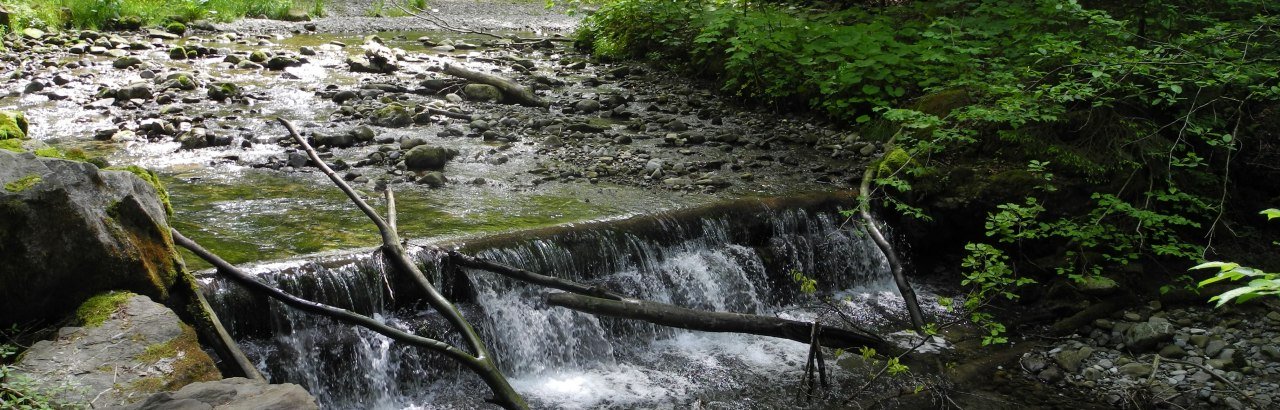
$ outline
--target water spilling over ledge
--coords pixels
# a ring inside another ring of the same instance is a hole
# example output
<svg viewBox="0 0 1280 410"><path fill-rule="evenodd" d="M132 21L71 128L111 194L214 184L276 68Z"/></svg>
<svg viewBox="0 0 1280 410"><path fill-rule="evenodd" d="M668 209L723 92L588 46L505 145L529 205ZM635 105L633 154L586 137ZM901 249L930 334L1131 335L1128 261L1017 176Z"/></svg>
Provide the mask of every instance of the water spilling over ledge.
<svg viewBox="0 0 1280 410"><path fill-rule="evenodd" d="M757 336L684 331L633 321L600 317L545 305L546 290L487 273L451 267L442 248L456 247L475 255L537 272L603 286L630 296L692 308L810 319L817 313L796 305L802 296L790 273L796 271L817 279L822 292L840 295L846 312L862 327L873 328L904 318L883 257L872 242L845 224L838 210L852 206L851 195L743 200L673 212L519 232L436 244L417 243L412 252L434 282L455 300L481 332L515 387L537 407L570 408L683 406L715 402L737 407L789 404L809 346L791 341ZM221 318L271 378L303 384L330 408L479 407L486 392L477 379L442 357L394 344L379 335L318 319L252 296L218 279L208 278L205 289ZM444 322L418 308L412 286L400 286L395 274L386 275L379 257L364 252L266 264L250 269L262 278L298 295L373 316L395 326L452 342Z"/></svg>

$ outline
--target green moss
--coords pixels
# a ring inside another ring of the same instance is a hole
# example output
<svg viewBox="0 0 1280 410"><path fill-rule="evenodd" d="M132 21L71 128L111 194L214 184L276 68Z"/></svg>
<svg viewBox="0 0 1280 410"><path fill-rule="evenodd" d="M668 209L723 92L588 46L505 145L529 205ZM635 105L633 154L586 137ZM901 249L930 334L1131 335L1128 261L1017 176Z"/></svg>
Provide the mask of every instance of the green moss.
<svg viewBox="0 0 1280 410"><path fill-rule="evenodd" d="M899 147L895 147L884 154L877 165L877 176L882 178L890 176L901 169L908 164L914 162L909 153Z"/></svg>
<svg viewBox="0 0 1280 410"><path fill-rule="evenodd" d="M12 111L0 111L0 140L19 139L27 139L29 130L29 125L23 113Z"/></svg>
<svg viewBox="0 0 1280 410"><path fill-rule="evenodd" d="M5 185L5 190L13 193L21 192L39 183L43 179L37 174L32 174L11 182Z"/></svg>
<svg viewBox="0 0 1280 410"><path fill-rule="evenodd" d="M99 326L113 315L125 302L136 295L130 292L114 291L110 291L93 297L84 302L76 311L76 317L78 321L82 326L91 327L95 327Z"/></svg>
<svg viewBox="0 0 1280 410"><path fill-rule="evenodd" d="M110 170L118 170L131 172L152 186L156 191L165 208L166 216L173 216L173 208L170 201L170 196L157 174L153 171L134 165L107 168Z"/></svg>
<svg viewBox="0 0 1280 410"><path fill-rule="evenodd" d="M172 22L164 26L165 30L170 33L178 35L182 35L186 33L187 29L186 25L180 22Z"/></svg>
<svg viewBox="0 0 1280 410"><path fill-rule="evenodd" d="M178 358L171 364L173 371L163 378L153 391L161 390L172 391L194 382L218 380L221 376L211 358L201 349L196 332L190 325L180 324L182 331L178 337L166 342L148 346L142 354L137 357L138 361L153 363L168 358Z"/></svg>
<svg viewBox="0 0 1280 410"><path fill-rule="evenodd" d="M26 152L22 144L22 140L16 139L0 139L0 149L2 149L14 152Z"/></svg>

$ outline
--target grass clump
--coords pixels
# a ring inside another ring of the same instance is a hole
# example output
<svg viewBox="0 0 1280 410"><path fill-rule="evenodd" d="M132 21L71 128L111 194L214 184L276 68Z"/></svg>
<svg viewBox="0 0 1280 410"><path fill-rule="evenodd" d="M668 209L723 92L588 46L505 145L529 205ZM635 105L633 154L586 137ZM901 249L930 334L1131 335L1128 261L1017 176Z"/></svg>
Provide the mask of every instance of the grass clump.
<svg viewBox="0 0 1280 410"><path fill-rule="evenodd" d="M95 327L100 326L114 314L125 303L132 297L137 295L129 292L115 291L111 291L91 298L83 303L76 311L76 317L82 326L91 327Z"/></svg>

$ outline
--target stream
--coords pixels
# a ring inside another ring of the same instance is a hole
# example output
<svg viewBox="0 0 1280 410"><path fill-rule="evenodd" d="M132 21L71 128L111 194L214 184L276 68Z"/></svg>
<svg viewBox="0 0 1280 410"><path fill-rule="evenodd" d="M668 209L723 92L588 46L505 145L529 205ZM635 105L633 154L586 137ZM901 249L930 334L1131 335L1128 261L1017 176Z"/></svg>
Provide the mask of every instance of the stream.
<svg viewBox="0 0 1280 410"><path fill-rule="evenodd" d="M812 120L734 106L696 83L644 65L593 62L559 41L518 48L508 41L428 32L385 32L372 36L322 33L264 34L219 31L173 38L152 33L73 33L17 47L16 73L0 83L0 109L22 111L31 123L29 149L48 146L97 158L112 165L136 164L156 171L172 197L172 226L233 263L248 264L261 278L308 298L365 313L396 327L456 342L442 322L386 276L380 263L365 250L379 242L377 231L317 169L308 165L275 118L291 119L337 171L379 209L386 206L379 191L389 186L396 194L400 235L413 239L415 257L480 330L515 387L538 408L771 408L792 406L809 347L801 343L758 336L693 332L583 314L544 305L545 292L480 272L452 272L442 267L433 246L445 244L519 267L609 287L637 297L699 309L843 322L875 330L898 330L906 318L880 252L838 213L855 204L838 191L860 176L862 162L881 148ZM482 408L486 386L454 364L371 333L294 312L206 276L204 288L227 326L273 382L301 383L327 408ZM540 109L460 98L462 84L438 72L444 63L457 63L531 84L554 105ZM437 173L408 170L400 161L414 145L445 146L460 153ZM347 63L376 42L401 53L395 73L357 72ZM416 114L409 123L379 119L393 105L471 115L472 121ZM818 280L818 295L840 301L834 311L799 291L795 272ZM866 376L833 364L831 374L837 384ZM242 95L223 100L207 92L234 83ZM944 314L931 292L921 290L931 314ZM292 61L275 70L256 54ZM787 204L813 192L828 200ZM193 256L185 255L192 271L209 267ZM322 143L360 134L355 143ZM142 87L146 98L124 98ZM184 58L172 57L179 46L188 51ZM816 407L839 405L817 399ZM635 220L652 221L638 230Z"/></svg>

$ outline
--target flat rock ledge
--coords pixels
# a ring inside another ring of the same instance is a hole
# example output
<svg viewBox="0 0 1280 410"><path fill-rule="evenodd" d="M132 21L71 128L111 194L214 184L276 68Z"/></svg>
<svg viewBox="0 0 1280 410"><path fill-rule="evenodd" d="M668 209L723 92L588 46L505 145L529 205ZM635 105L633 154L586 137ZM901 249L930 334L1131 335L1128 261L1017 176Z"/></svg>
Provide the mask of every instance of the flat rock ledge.
<svg viewBox="0 0 1280 410"><path fill-rule="evenodd" d="M129 406L108 408L125 410L210 409L228 410L237 409L258 409L287 410L318 409L315 399L298 384L267 384L243 378L230 378L217 381L192 383L175 392L162 392Z"/></svg>
<svg viewBox="0 0 1280 410"><path fill-rule="evenodd" d="M61 328L54 339L37 342L23 354L11 376L28 379L52 394L57 402L73 405L87 405L95 408L132 403L159 391L176 389L194 381L216 380L222 378L212 360L199 346L194 330L181 322L174 312L144 296L125 293L116 293L97 297L102 322Z"/></svg>

